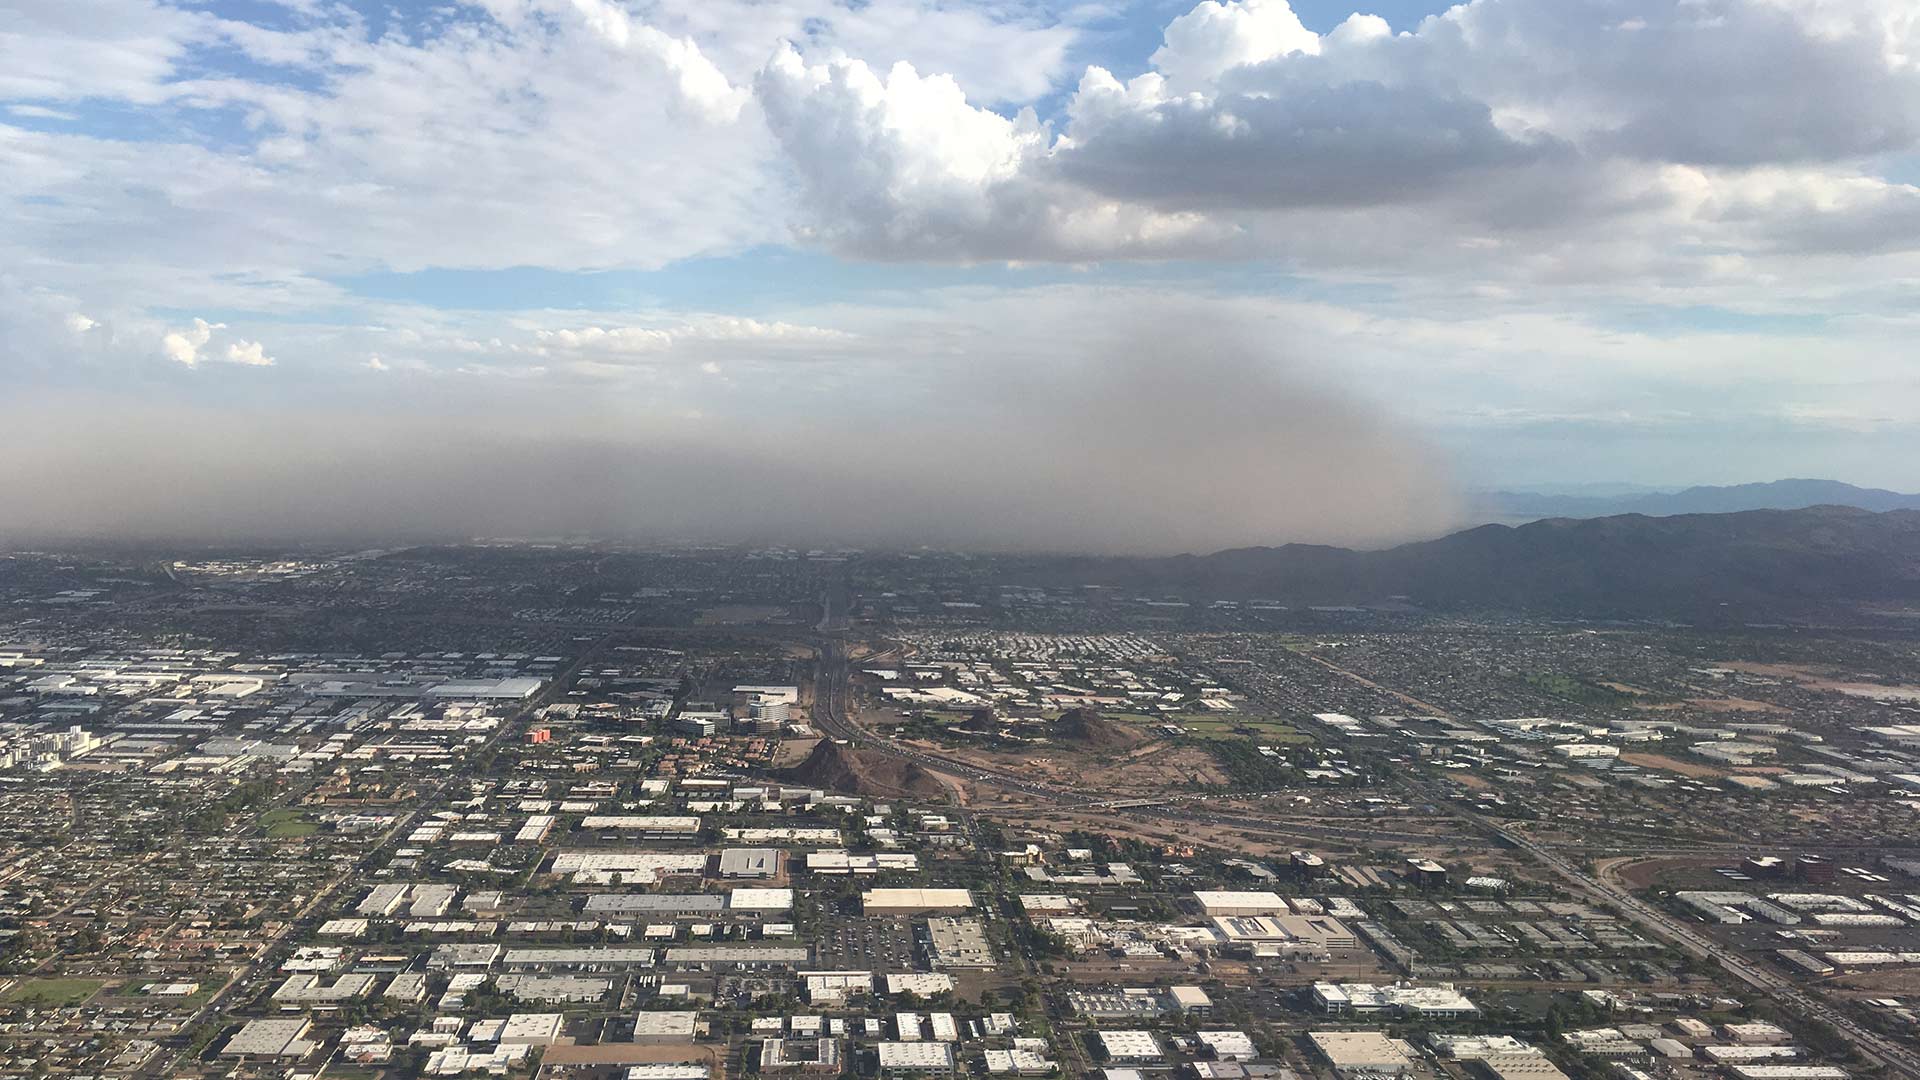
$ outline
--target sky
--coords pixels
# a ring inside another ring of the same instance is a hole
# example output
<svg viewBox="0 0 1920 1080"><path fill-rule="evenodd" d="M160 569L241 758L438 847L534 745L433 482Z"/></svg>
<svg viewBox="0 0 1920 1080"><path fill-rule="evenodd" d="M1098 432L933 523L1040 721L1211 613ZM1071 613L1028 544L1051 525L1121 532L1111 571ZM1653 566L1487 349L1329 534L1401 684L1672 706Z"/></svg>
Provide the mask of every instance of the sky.
<svg viewBox="0 0 1920 1080"><path fill-rule="evenodd" d="M1920 481L1920 10L1908 0L1386 0L1088 0L0 0L0 453L9 461L11 529L192 536L618 531L745 539L1160 552L1296 540L1373 545L1446 531L1471 488L1613 481L1671 487L1815 475L1914 491Z"/></svg>

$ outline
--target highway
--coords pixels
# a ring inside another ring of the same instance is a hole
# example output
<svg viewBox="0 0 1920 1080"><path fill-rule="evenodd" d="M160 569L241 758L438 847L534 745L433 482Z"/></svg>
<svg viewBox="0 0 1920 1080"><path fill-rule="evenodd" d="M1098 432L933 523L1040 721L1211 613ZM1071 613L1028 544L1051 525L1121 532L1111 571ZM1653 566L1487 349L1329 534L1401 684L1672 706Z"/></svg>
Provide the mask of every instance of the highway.
<svg viewBox="0 0 1920 1080"><path fill-rule="evenodd" d="M1855 1048L1862 1058L1908 1080L1920 1080L1920 1059L1902 1045L1867 1029L1783 975L1749 960L1743 954L1615 885L1592 877L1562 854L1460 805L1427 782L1409 777L1402 780L1403 789L1461 823L1469 833L1493 837L1529 855L1562 877L1576 894L1619 911L1649 935L1667 941L1698 958L1715 962L1733 977L1795 1011L1826 1024ZM1393 844L1445 842L1445 836L1314 825L1241 814L1206 812L1203 797L1178 796L1159 800L1097 800L998 770L872 737L850 720L850 672L844 643L837 635L823 640L816 678L814 723L828 736L949 774L975 780L1051 803L1063 810L1098 809L1138 813L1170 820L1333 839ZM831 608L821 625L831 625Z"/></svg>
<svg viewBox="0 0 1920 1080"><path fill-rule="evenodd" d="M1744 983L1792 1009L1830 1025L1868 1061L1913 1080L1920 1080L1920 1064L1910 1050L1861 1026L1824 1001L1807 992L1784 975L1749 960L1737 950L1725 946L1694 927L1608 882L1594 879L1558 853L1486 819L1462 811L1460 816L1476 820L1477 824L1560 874L1577 892L1620 911L1647 932L1664 939L1696 957L1711 960Z"/></svg>

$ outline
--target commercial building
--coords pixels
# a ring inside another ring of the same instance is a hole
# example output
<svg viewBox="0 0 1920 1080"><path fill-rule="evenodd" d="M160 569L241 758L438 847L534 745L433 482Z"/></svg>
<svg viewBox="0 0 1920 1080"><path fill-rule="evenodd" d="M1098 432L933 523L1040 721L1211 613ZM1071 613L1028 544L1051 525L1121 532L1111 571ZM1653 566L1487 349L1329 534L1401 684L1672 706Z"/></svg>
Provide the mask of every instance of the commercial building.
<svg viewBox="0 0 1920 1080"><path fill-rule="evenodd" d="M1163 1052L1153 1034L1147 1030L1104 1030L1096 1033L1095 1038L1102 1058L1108 1061L1123 1063L1143 1063L1157 1061L1163 1057Z"/></svg>
<svg viewBox="0 0 1920 1080"><path fill-rule="evenodd" d="M1317 1005L1327 1013L1339 1015L1362 1015L1383 1013L1425 1019L1455 1019L1476 1015L1478 1008L1451 984L1443 983L1426 986L1399 984L1384 986L1362 983L1335 984L1322 982L1314 985L1312 995Z"/></svg>
<svg viewBox="0 0 1920 1080"><path fill-rule="evenodd" d="M582 913L590 915L623 916L644 916L713 915L724 911L727 905L726 898L717 894L623 894L592 894L583 902Z"/></svg>
<svg viewBox="0 0 1920 1080"><path fill-rule="evenodd" d="M700 818L695 816L639 815L588 815L581 818L580 827L583 831L613 832L657 840L696 839L700 830Z"/></svg>
<svg viewBox="0 0 1920 1080"><path fill-rule="evenodd" d="M495 985L502 992L523 1001L542 1001L560 1003L584 1003L598 1001L610 991L612 985L608 980L564 975L502 974L496 978Z"/></svg>
<svg viewBox="0 0 1920 1080"><path fill-rule="evenodd" d="M704 970L751 969L763 970L802 967L811 961L811 948L804 946L686 946L667 949L665 959L668 965L681 968L695 968Z"/></svg>
<svg viewBox="0 0 1920 1080"><path fill-rule="evenodd" d="M1271 891L1195 891L1193 896L1202 913L1209 918L1224 917L1246 917L1291 914L1291 909L1283 898Z"/></svg>
<svg viewBox="0 0 1920 1080"><path fill-rule="evenodd" d="M795 893L790 889L758 888L735 888L729 894L727 907L730 911L742 913L765 913L791 910Z"/></svg>
<svg viewBox="0 0 1920 1080"><path fill-rule="evenodd" d="M316 1044L306 1038L312 1027L312 1020L305 1018L293 1019L256 1019L248 1021L228 1042L220 1052L222 1057L267 1057L296 1058L303 1057L314 1049Z"/></svg>
<svg viewBox="0 0 1920 1080"><path fill-rule="evenodd" d="M974 903L971 893L967 889L946 888L920 889L916 888L875 888L862 893L862 911L871 914L915 914L956 913L973 909Z"/></svg>
<svg viewBox="0 0 1920 1080"><path fill-rule="evenodd" d="M698 874L704 871L709 857L705 854L688 852L583 850L557 853L550 869L552 873L572 875L619 875L630 884L651 884L666 876L681 874Z"/></svg>
<svg viewBox="0 0 1920 1080"><path fill-rule="evenodd" d="M1249 1035L1237 1030L1199 1031L1195 1037L1206 1049L1210 1057L1219 1061L1248 1061L1259 1055Z"/></svg>
<svg viewBox="0 0 1920 1080"><path fill-rule="evenodd" d="M914 1073L948 1073L953 1071L955 1062L952 1044L940 1042L912 1042L888 1041L876 1045L877 1064L881 1072L888 1075L902 1075Z"/></svg>
<svg viewBox="0 0 1920 1080"><path fill-rule="evenodd" d="M282 1005L305 1005L334 1006L369 993L377 978L371 974L343 973L330 984L323 984L320 976L312 974L297 974L289 976L272 994L272 999Z"/></svg>
<svg viewBox="0 0 1920 1080"><path fill-rule="evenodd" d="M835 1039L823 1037L810 1039L787 1039L771 1038L762 1041L759 1058L761 1072L792 1071L838 1073L841 1069L841 1060L838 1043Z"/></svg>
<svg viewBox="0 0 1920 1080"><path fill-rule="evenodd" d="M564 1026L564 1017L557 1013L517 1013L507 1016L496 1040L503 1045L552 1045L560 1039Z"/></svg>
<svg viewBox="0 0 1920 1080"><path fill-rule="evenodd" d="M983 924L975 918L934 917L927 921L929 962L934 968L989 968L995 965L995 957Z"/></svg>
<svg viewBox="0 0 1920 1080"><path fill-rule="evenodd" d="M1567 1075L1542 1053L1502 1053L1489 1055L1476 1059L1475 1064L1488 1080L1568 1080Z"/></svg>
<svg viewBox="0 0 1920 1080"><path fill-rule="evenodd" d="M1214 933L1230 951L1261 957L1281 957L1293 959L1326 959L1338 954L1350 953L1360 948L1356 932L1330 916L1290 915L1282 914L1273 916L1222 916L1211 919Z"/></svg>
<svg viewBox="0 0 1920 1080"><path fill-rule="evenodd" d="M1315 1031L1308 1034L1309 1041L1330 1066L1340 1073L1381 1073L1391 1075L1402 1075L1413 1065L1413 1050L1406 1043L1376 1031Z"/></svg>
<svg viewBox="0 0 1920 1080"><path fill-rule="evenodd" d="M663 1043L690 1042L695 1038L697 1013L690 1011L644 1011L636 1014L633 1042L638 1043Z"/></svg>
<svg viewBox="0 0 1920 1080"><path fill-rule="evenodd" d="M735 879L769 879L779 876L783 852L770 848L728 848L721 851L718 860L718 872L721 877Z"/></svg>
<svg viewBox="0 0 1920 1080"><path fill-rule="evenodd" d="M952 991L956 986L952 976L942 973L890 973L886 975L887 994L891 995L912 994L922 997L931 997L940 993Z"/></svg>
<svg viewBox="0 0 1920 1080"><path fill-rule="evenodd" d="M517 970L546 971L570 970L581 971L610 971L654 967L656 950L649 947L599 946L595 947L516 948L506 950L502 961L505 968Z"/></svg>
<svg viewBox="0 0 1920 1080"><path fill-rule="evenodd" d="M884 872L912 872L919 868L918 854L909 852L890 852L856 853L845 850L824 850L807 853L806 870L812 874L837 876L852 875L872 875Z"/></svg>

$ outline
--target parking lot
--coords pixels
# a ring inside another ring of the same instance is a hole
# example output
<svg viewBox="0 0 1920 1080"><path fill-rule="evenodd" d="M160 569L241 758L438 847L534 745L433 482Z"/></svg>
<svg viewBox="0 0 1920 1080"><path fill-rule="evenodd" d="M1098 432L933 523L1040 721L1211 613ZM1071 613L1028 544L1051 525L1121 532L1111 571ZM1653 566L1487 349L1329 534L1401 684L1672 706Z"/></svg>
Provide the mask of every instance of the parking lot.
<svg viewBox="0 0 1920 1080"><path fill-rule="evenodd" d="M838 970L869 970L884 973L917 970L912 923L907 919L853 917L835 920L822 928L819 940L819 959L823 967Z"/></svg>

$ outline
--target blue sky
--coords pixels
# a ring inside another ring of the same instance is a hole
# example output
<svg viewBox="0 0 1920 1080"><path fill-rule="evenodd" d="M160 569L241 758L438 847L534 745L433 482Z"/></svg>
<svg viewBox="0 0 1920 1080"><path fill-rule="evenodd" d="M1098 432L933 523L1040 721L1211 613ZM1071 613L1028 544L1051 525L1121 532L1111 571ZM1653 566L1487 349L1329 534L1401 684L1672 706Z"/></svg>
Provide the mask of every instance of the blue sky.
<svg viewBox="0 0 1920 1080"><path fill-rule="evenodd" d="M791 425L794 436L968 403L976 431L1031 423L998 387L1077 386L1126 399L1139 340L1174 374L1228 356L1251 358L1210 375L1283 388L1252 455L1290 456L1288 396L1340 403L1407 460L1434 461L1450 486L1612 480L1673 485L1815 474L1920 489L1920 376L1908 361L1920 275L1920 78L1902 58L1920 53L1901 0L1479 0L1471 4L1246 0L1051 3L1046 0L456 0L391 5L320 0L0 0L15 33L0 41L0 360L19 410L83 397L132 420L173 410L399 416L476 431L527 411L600 435ZM1189 422L1222 429L1235 393L1229 385ZM1255 521L1220 539L1262 539Z"/></svg>

